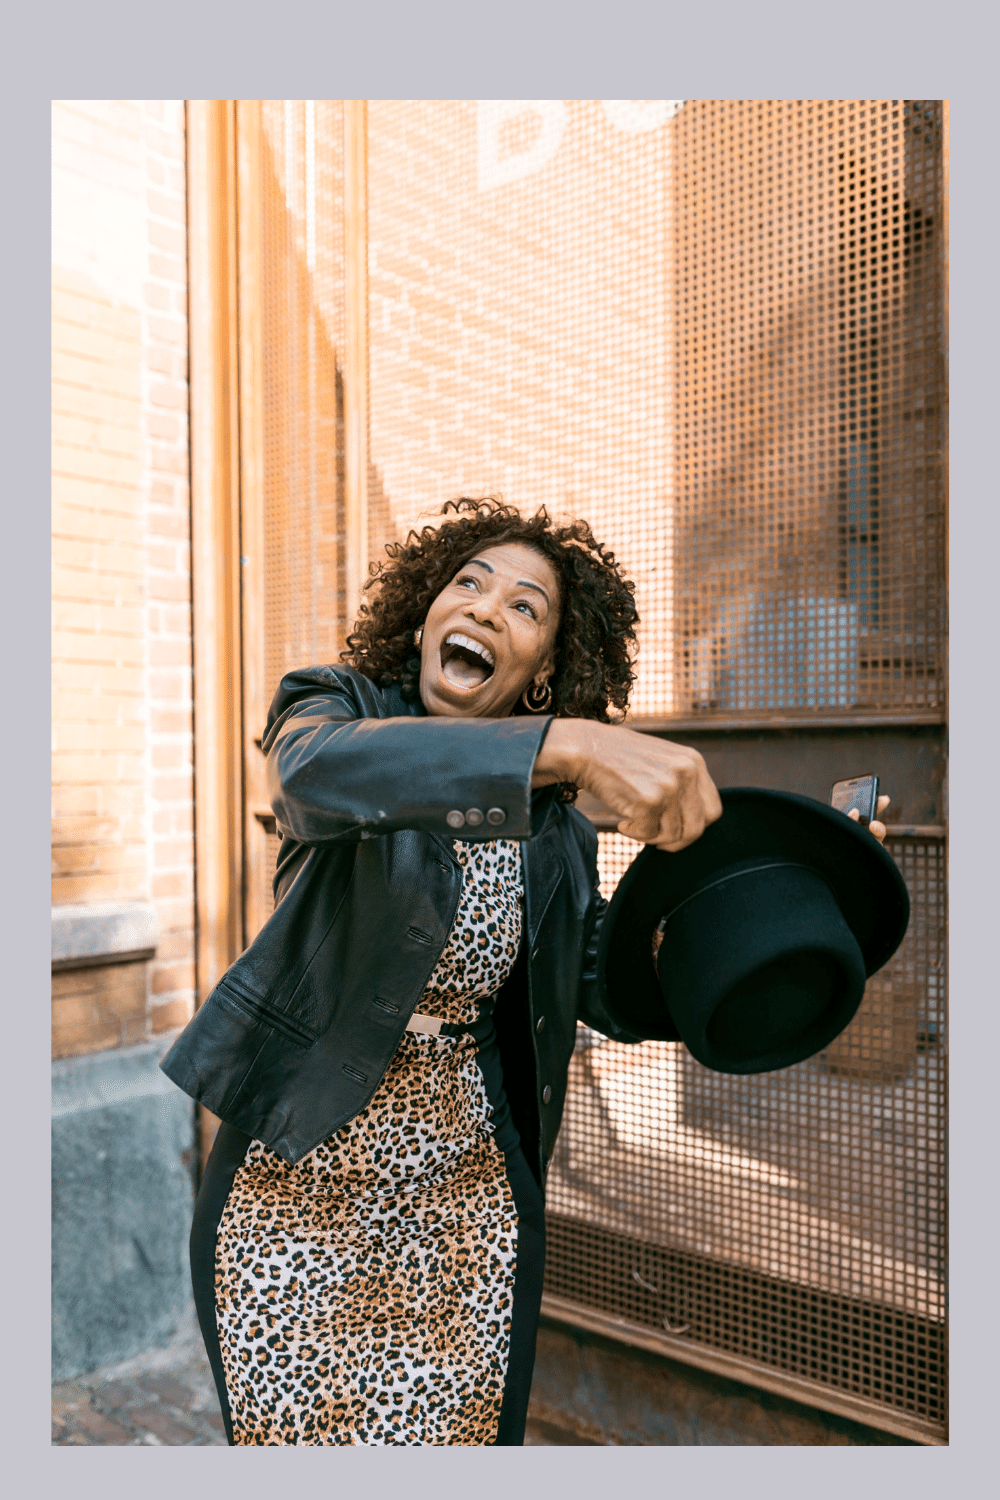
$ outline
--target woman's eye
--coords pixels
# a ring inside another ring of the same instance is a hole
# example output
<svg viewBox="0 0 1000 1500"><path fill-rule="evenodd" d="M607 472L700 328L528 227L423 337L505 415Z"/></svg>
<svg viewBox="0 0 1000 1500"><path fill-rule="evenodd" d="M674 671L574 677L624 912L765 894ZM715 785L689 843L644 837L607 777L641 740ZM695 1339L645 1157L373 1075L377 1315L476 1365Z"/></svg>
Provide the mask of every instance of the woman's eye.
<svg viewBox="0 0 1000 1500"><path fill-rule="evenodd" d="M526 611L532 618L537 619L537 612L533 605L527 601L520 601L514 605L515 609Z"/></svg>
<svg viewBox="0 0 1000 1500"><path fill-rule="evenodd" d="M472 575L455 580L458 587L468 587L474 589L478 589L478 581Z"/></svg>

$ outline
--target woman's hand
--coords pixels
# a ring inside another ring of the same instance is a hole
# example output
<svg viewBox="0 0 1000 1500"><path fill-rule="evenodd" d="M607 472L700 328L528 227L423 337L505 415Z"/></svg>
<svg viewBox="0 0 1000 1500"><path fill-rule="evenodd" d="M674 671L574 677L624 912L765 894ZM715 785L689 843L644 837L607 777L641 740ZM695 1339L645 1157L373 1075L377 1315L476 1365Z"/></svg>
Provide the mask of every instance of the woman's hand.
<svg viewBox="0 0 1000 1500"><path fill-rule="evenodd" d="M881 844L886 836L886 828L884 824L876 819L871 821L868 826L868 830ZM888 806L891 800L889 795L880 795L877 804L877 813L881 814ZM848 813L848 817L855 821L859 821L860 815L858 809L853 809Z"/></svg>
<svg viewBox="0 0 1000 1500"><path fill-rule="evenodd" d="M677 852L695 841L722 813L722 803L701 756L696 750L627 729L579 719L556 719L551 725L535 764L533 786L565 781L578 784L621 816L617 829L624 835L670 852Z"/></svg>

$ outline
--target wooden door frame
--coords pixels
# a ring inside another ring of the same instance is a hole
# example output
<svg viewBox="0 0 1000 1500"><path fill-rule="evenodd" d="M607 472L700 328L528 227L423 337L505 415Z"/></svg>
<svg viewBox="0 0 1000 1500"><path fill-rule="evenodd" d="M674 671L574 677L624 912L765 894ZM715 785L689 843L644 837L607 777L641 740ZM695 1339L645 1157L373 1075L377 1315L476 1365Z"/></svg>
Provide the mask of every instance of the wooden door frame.
<svg viewBox="0 0 1000 1500"><path fill-rule="evenodd" d="M201 1005L243 948L243 796L240 545L239 410L237 351L235 100L187 100L186 107L189 306L189 382L195 826L196 1004ZM202 1162L214 1135L214 1120L202 1111Z"/></svg>

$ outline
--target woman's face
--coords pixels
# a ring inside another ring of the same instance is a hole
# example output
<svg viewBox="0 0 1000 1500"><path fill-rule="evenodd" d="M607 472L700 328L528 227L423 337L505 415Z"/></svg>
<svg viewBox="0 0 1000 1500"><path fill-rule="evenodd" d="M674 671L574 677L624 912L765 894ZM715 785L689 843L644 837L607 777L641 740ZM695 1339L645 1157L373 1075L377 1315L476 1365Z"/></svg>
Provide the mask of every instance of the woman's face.
<svg viewBox="0 0 1000 1500"><path fill-rule="evenodd" d="M554 651L561 615L558 582L553 568L541 554L523 544L509 543L482 549L464 566L433 601L424 624L421 646L420 695L428 714L506 718L529 683L550 676L554 666Z"/></svg>

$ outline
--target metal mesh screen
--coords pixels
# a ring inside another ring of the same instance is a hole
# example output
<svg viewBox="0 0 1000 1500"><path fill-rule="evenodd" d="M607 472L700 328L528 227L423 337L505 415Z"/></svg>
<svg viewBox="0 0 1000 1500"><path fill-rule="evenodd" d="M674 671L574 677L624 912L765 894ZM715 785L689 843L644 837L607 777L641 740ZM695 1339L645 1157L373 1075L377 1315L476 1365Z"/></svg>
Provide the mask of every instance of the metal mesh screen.
<svg viewBox="0 0 1000 1500"><path fill-rule="evenodd" d="M398 531L460 494L497 493L532 512L542 502L557 513L583 515L625 561L638 587L643 633L636 710L666 713L672 702L671 561L672 386L671 381L671 127L677 101L371 101L368 110L371 455L382 500Z"/></svg>
<svg viewBox="0 0 1000 1500"><path fill-rule="evenodd" d="M268 697L288 669L335 659L340 648L345 609L344 543L343 402L340 353L344 342L343 149L341 101L262 101L260 199L263 213L261 311L264 449L264 612L265 672Z"/></svg>
<svg viewBox="0 0 1000 1500"><path fill-rule="evenodd" d="M941 716L944 695L942 185L940 104L922 101L367 101L370 447L367 530L370 553L457 494L500 493L520 506L585 516L635 577L643 629L634 714L762 724ZM871 982L855 1022L821 1057L777 1074L742 1080L707 1073L680 1046L619 1047L581 1029L565 1120L550 1172L547 1305L592 1326L918 1436L944 1431L944 841L900 837L891 843L914 902L910 933L894 964ZM265 662L269 693L288 668L336 657L345 627L343 407L343 109L340 101L264 101ZM615 834L599 837L602 886L608 896L638 846Z"/></svg>
<svg viewBox="0 0 1000 1500"><path fill-rule="evenodd" d="M572 1087L549 1178L550 1246L546 1290L561 1300L700 1347L702 1362L712 1349L886 1408L933 1432L945 1422L945 1290L944 849L938 840L895 839L888 846L904 873L914 906L910 932L893 962L870 982L856 1019L823 1055L782 1072L741 1078L718 1075L698 1065L680 1044L651 1043L629 1048L586 1033L571 1064ZM636 847L617 835L601 835L601 875L608 895Z"/></svg>
<svg viewBox="0 0 1000 1500"><path fill-rule="evenodd" d="M942 411L944 394L941 109L939 101L695 101L675 121L676 210L673 216L678 448L675 548L677 708L690 713L764 716L928 710L943 705L944 632Z"/></svg>

